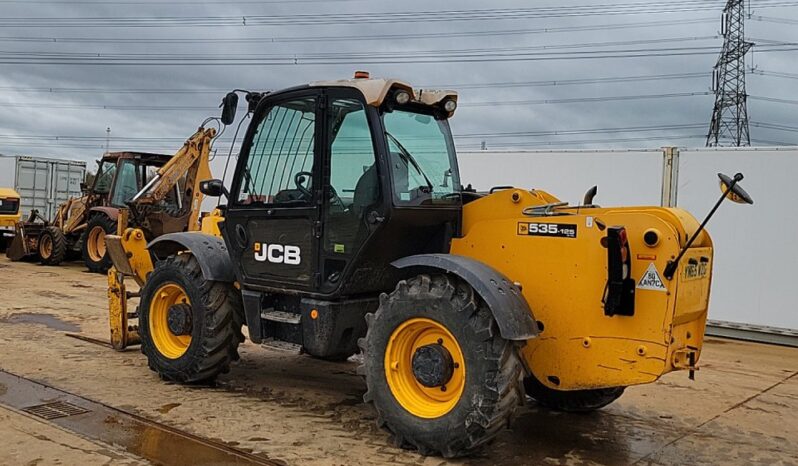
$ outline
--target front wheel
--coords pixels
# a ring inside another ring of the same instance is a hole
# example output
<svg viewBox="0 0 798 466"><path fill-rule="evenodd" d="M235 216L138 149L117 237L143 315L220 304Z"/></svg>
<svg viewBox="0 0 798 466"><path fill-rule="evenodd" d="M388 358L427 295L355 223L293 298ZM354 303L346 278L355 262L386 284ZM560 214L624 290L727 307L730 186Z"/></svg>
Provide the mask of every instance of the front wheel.
<svg viewBox="0 0 798 466"><path fill-rule="evenodd" d="M228 372L231 363L239 358L237 348L244 338L241 329L243 321L240 294L231 283L205 281L199 263L193 255L185 252L157 263L142 289L139 307L139 332L141 339L141 349L147 358L149 366L164 379L181 383L187 383L213 380L218 374Z"/></svg>
<svg viewBox="0 0 798 466"><path fill-rule="evenodd" d="M587 412L603 408L616 400L623 394L625 387L617 387L593 389L573 390L568 391L551 389L531 375L524 380L525 392L540 405L554 410L568 412Z"/></svg>
<svg viewBox="0 0 798 466"><path fill-rule="evenodd" d="M82 236L82 255L85 265L91 272L98 273L106 273L112 265L111 259L107 252L105 241L106 234L115 234L117 230L117 222L104 214L96 214L88 222L86 230Z"/></svg>
<svg viewBox="0 0 798 466"><path fill-rule="evenodd" d="M523 399L522 379L524 371L516 343L502 338L490 310L467 283L446 275L420 275L406 282L402 280L390 295L382 295L377 313L367 315L368 329L366 337L360 341L364 356L364 365L361 369L366 378L367 390L363 400L373 403L378 415L378 425L391 431L396 446L416 449L424 455L441 454L447 457L462 456L489 442L508 424Z"/></svg>
<svg viewBox="0 0 798 466"><path fill-rule="evenodd" d="M49 226L44 229L40 235L38 243L38 254L42 264L51 266L60 264L65 258L67 250L66 240L63 233L58 227L53 226Z"/></svg>

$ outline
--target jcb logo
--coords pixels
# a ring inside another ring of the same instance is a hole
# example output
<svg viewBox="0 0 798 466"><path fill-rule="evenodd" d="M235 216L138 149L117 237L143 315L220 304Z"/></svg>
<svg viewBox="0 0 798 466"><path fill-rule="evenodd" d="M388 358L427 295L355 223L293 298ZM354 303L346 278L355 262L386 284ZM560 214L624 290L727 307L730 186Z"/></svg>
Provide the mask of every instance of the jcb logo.
<svg viewBox="0 0 798 466"><path fill-rule="evenodd" d="M256 261L263 262L267 261L271 263L283 263L289 265L299 265L301 261L300 250L298 246L262 243L254 243L254 257Z"/></svg>

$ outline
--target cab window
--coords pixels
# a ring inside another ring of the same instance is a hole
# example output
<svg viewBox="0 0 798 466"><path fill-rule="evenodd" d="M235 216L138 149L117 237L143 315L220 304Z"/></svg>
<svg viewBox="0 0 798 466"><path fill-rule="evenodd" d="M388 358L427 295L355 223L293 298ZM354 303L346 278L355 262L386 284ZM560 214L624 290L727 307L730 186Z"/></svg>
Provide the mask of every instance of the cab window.
<svg viewBox="0 0 798 466"><path fill-rule="evenodd" d="M109 193L112 186L116 170L116 166L115 162L105 161L101 164L97 173L93 191L98 194L104 195Z"/></svg>
<svg viewBox="0 0 798 466"><path fill-rule="evenodd" d="M303 98L278 104L268 110L258 125L253 138L236 201L241 205L260 204L288 206L308 206L312 200L313 186L317 180L313 180L315 125L315 112L316 106L314 98Z"/></svg>
<svg viewBox="0 0 798 466"><path fill-rule="evenodd" d="M131 200L138 191L138 185L135 165L132 161L126 160L120 164L119 172L116 178L116 183L114 189L114 193L111 200L111 204L115 206L125 206L127 202Z"/></svg>
<svg viewBox="0 0 798 466"><path fill-rule="evenodd" d="M394 203L398 205L446 204L459 202L459 175L456 168L455 155L450 130L446 120L436 119L433 115L400 109L384 113L383 118L390 155L390 165L392 173Z"/></svg>

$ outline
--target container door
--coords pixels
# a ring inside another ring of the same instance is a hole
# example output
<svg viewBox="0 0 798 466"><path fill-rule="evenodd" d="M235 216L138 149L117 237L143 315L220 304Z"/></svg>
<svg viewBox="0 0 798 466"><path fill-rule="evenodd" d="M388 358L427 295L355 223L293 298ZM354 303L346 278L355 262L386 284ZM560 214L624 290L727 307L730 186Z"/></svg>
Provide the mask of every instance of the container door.
<svg viewBox="0 0 798 466"><path fill-rule="evenodd" d="M21 211L23 218L28 216L32 210L37 209L44 218L50 219L54 210L51 206L50 191L51 175L49 163L44 161L21 157L17 158L16 175L16 184L15 188L21 197Z"/></svg>
<svg viewBox="0 0 798 466"><path fill-rule="evenodd" d="M85 170L81 165L70 162L65 162L53 161L53 176L52 197L54 201L53 206L54 212L57 207L72 197L81 197L80 185Z"/></svg>

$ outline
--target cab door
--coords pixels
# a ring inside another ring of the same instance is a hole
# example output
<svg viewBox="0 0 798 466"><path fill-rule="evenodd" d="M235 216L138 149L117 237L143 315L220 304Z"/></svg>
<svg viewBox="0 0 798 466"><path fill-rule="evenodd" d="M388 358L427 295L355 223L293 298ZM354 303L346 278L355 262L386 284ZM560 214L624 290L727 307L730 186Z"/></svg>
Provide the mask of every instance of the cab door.
<svg viewBox="0 0 798 466"><path fill-rule="evenodd" d="M266 98L259 104L244 140L232 186L230 202L224 224L224 238L236 265L238 278L246 285L268 289L289 287L293 289L313 291L318 287L317 259L320 230L319 187L321 183L320 142L323 138L323 127L319 124L320 96L316 90L304 90Z"/></svg>

